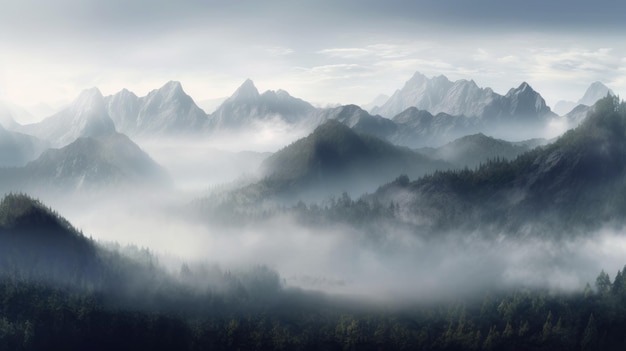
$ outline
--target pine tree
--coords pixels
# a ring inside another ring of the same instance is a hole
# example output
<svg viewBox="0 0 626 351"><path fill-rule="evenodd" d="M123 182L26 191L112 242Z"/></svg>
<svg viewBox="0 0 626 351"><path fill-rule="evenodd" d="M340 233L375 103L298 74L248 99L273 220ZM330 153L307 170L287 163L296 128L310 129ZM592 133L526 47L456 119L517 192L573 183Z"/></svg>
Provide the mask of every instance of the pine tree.
<svg viewBox="0 0 626 351"><path fill-rule="evenodd" d="M587 325L583 333L583 336L581 342L581 348L583 351L590 350L594 350L597 348L598 340L598 331L596 322L593 314L590 314Z"/></svg>
<svg viewBox="0 0 626 351"><path fill-rule="evenodd" d="M610 291L611 287L611 283L610 278L607 273L602 270L600 274L598 276L595 284L599 294L603 295L608 293Z"/></svg>

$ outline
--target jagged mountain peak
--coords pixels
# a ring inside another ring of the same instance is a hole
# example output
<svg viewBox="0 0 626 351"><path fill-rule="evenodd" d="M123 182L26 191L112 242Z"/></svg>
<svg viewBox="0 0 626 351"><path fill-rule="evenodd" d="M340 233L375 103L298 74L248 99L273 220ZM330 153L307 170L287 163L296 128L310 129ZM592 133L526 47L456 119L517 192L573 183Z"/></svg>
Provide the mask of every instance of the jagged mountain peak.
<svg viewBox="0 0 626 351"><path fill-rule="evenodd" d="M478 86L475 82L474 80L461 79L454 82L454 86L465 86L478 88Z"/></svg>
<svg viewBox="0 0 626 351"><path fill-rule="evenodd" d="M509 97L515 94L522 94L520 93L528 94L533 93L538 94L533 89L528 83L524 81L516 88L511 88L505 96Z"/></svg>
<svg viewBox="0 0 626 351"><path fill-rule="evenodd" d="M97 87L92 87L94 88L87 89L81 92L79 96L75 99L71 105L71 109L76 112L99 111L103 111L105 106L104 99L103 95Z"/></svg>
<svg viewBox="0 0 626 351"><path fill-rule="evenodd" d="M129 90L125 88L123 88L123 89L119 91L112 96L131 96L136 98L137 96L138 95Z"/></svg>
<svg viewBox="0 0 626 351"><path fill-rule="evenodd" d="M181 83L179 81L175 81L171 80L172 81L169 81L160 88L159 91L170 96L185 94L182 87Z"/></svg>
<svg viewBox="0 0 626 351"><path fill-rule="evenodd" d="M237 101L252 100L257 100L260 96L259 92L252 80L248 78L243 83L235 92L231 97L230 100Z"/></svg>
<svg viewBox="0 0 626 351"><path fill-rule="evenodd" d="M169 81L162 86L162 87L152 91L148 94L148 98L157 96L165 100L189 99L190 98L184 91L180 82L176 81Z"/></svg>
<svg viewBox="0 0 626 351"><path fill-rule="evenodd" d="M416 71L407 83L412 82L416 82L423 81L428 79L425 75L418 71Z"/></svg>
<svg viewBox="0 0 626 351"><path fill-rule="evenodd" d="M506 95L505 98L509 99L510 105L509 113L514 116L536 116L538 118L553 114L541 95L532 88L527 82L523 82L518 88L511 89Z"/></svg>

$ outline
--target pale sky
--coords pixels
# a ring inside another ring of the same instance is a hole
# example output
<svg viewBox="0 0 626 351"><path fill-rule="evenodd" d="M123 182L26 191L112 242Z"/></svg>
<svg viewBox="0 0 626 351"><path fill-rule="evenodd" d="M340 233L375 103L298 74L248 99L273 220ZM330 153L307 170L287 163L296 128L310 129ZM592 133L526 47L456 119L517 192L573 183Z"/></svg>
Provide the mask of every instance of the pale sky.
<svg viewBox="0 0 626 351"><path fill-rule="evenodd" d="M273 1L243 0L216 1L206 0L97 0L0 0L0 99L22 106L31 106L40 103L55 105L71 101L84 89L97 86L105 96L126 88L141 96L171 80L178 80L196 101L228 96L247 78L252 79L261 91L283 89L292 95L317 104L365 104L381 93L390 95L418 71L428 76L444 75L451 79L474 79L478 85L491 88L502 94L526 81L553 106L559 99L578 100L593 81L601 81L622 96L626 91L626 1L528 0L515 2L484 0L411 0L388 1L360 0L295 0Z"/></svg>

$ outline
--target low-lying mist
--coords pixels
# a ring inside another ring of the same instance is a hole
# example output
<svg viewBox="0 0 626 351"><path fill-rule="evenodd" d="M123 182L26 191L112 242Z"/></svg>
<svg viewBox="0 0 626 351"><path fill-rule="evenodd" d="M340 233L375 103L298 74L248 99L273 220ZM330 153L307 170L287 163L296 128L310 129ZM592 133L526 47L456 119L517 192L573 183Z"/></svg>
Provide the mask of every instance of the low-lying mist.
<svg viewBox="0 0 626 351"><path fill-rule="evenodd" d="M198 191L205 191L209 188L218 185L231 182L243 176L255 176L262 161L274 152L294 141L307 135L311 131L308 127L292 126L280 120L270 120L263 123L259 122L245 130L216 132L205 139L201 139L182 137L178 138L140 139L136 140L141 147L145 151L158 163L167 169L180 190L189 192Z"/></svg>
<svg viewBox="0 0 626 351"><path fill-rule="evenodd" d="M285 286L316 290L337 294L354 295L386 301L414 301L477 295L493 290L519 287L544 288L560 291L582 290L587 282L592 285L601 269L613 274L626 263L626 238L621 232L607 229L582 237L552 241L533 237L517 238L503 234L498 240L489 240L476 233L423 240L414 234L390 227L384 237L373 240L354 228L346 225L330 225L323 228L306 226L288 214L279 214L253 224L230 227L194 222L171 206L151 205L137 198L122 203L118 200L103 201L87 206L83 203L65 201L56 205L60 213L88 236L100 241L130 244L148 248L161 257L160 262L173 272L179 272L181 263L218 265L224 269L243 269L257 265L265 265L279 273Z"/></svg>

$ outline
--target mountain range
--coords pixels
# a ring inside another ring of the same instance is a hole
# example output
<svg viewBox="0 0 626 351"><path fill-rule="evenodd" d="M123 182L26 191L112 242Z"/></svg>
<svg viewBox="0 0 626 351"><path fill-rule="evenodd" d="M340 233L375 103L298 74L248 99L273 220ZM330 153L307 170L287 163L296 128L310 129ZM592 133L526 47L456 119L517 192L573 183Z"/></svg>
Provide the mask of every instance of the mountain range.
<svg viewBox="0 0 626 351"><path fill-rule="evenodd" d="M505 96L496 93L490 88L481 88L472 80L460 80L452 82L442 75L430 79L418 72L406 83L403 88L398 90L381 106L372 110L372 112L388 118L392 118L410 107L415 107L420 110L425 110L433 114L444 113L455 116L462 116L491 121L499 121L515 119L531 120L544 119L554 116L544 99L525 82L518 87L510 89Z"/></svg>
<svg viewBox="0 0 626 351"><path fill-rule="evenodd" d="M626 209L626 185L624 181L626 173L626 111L626 104L613 97L608 97L595 104L592 112L577 129L571 130L551 144L522 154L512 161L496 160L484 164L476 170L462 170L439 172L410 182L403 180L380 188L372 198L384 204L392 201L400 205L413 222L421 223L424 228L470 232L488 230L492 233L517 233L521 235L547 235L556 236L560 233L571 235L574 230L596 229L602 223L623 222Z"/></svg>
<svg viewBox="0 0 626 351"><path fill-rule="evenodd" d="M377 114L370 114L359 106L351 105L320 109L281 90L259 93L252 80L247 80L211 114L206 114L183 89L179 82L171 81L141 98L126 89L105 98L97 88L85 90L68 107L38 123L21 125L15 122L7 112L2 123L10 127L0 129L0 166L18 168L1 171L11 173L16 181L35 180L38 176L74 189L78 189L84 184L103 182L107 176L113 184L127 178L136 181L139 176L162 178L162 171L128 138L117 133L123 133L133 138L159 138L173 136L195 136L202 138L221 131L255 130L259 123L278 123L311 130L332 120L342 123L360 135L367 134L394 144L413 148L438 147L464 136L480 133L502 138L502 130L524 139L523 131L535 131L554 115L539 94L525 82L502 97L488 88L480 88L473 81L461 80L452 82L442 75L431 79L417 73L381 107L374 110L387 114L402 109L390 119ZM111 159L111 151L117 149L130 151L129 157L142 161L134 168L120 156ZM580 107L567 116L569 122L578 123L590 110ZM603 85L594 83L582 101L592 99L604 89ZM441 150L430 156L457 164L459 160L447 158L448 153ZM497 156L508 157L521 148L509 145ZM466 154L466 166L476 165L476 160ZM41 154L49 146L58 148L47 153ZM142 173L144 168L151 171Z"/></svg>
<svg viewBox="0 0 626 351"><path fill-rule="evenodd" d="M225 100L209 117L208 129L213 131L247 129L254 128L255 124L259 122L280 122L293 125L303 123L312 114L317 110L317 109L307 102L293 97L283 90L273 91L269 90L260 95L252 80L247 79L235 92L232 96Z"/></svg>
<svg viewBox="0 0 626 351"><path fill-rule="evenodd" d="M175 81L170 81L160 88L151 91L145 96L140 98L128 90L123 90L111 96L107 96L105 100L107 112L111 117L119 131L130 136L158 136L200 133L207 123L208 117L194 102L192 98L184 92L180 83Z"/></svg>
<svg viewBox="0 0 626 351"><path fill-rule="evenodd" d="M105 98L107 110L119 131L133 137L152 137L194 135L200 136L219 131L235 131L245 129L254 129L255 123L280 121L289 124L297 124L315 111L314 107L305 101L292 97L286 92L282 90L259 93L252 81L248 79L212 113L208 114L198 107L190 96L185 93L179 81L170 81L160 88L152 91L145 97L138 97L127 89Z"/></svg>
<svg viewBox="0 0 626 351"><path fill-rule="evenodd" d="M69 107L39 123L11 128L49 141L55 146L63 146L81 136L94 136L114 129L133 138L159 138L171 136L196 136L202 138L221 131L236 132L243 130L256 130L262 123L286 125L310 130L330 119L338 120L359 132L368 133L398 144L413 147L438 146L463 136L480 132L505 139L535 137L555 115L545 103L544 99L525 82L505 95L499 95L489 88L481 88L472 80L449 81L445 76L428 78L418 72L378 108L372 108L372 114L354 104L330 108L317 108L302 99L293 97L283 90L260 93L249 78L212 113L208 114L198 107L191 97L185 93L179 82L171 81L141 98L126 89L104 98L96 88L83 92Z"/></svg>

